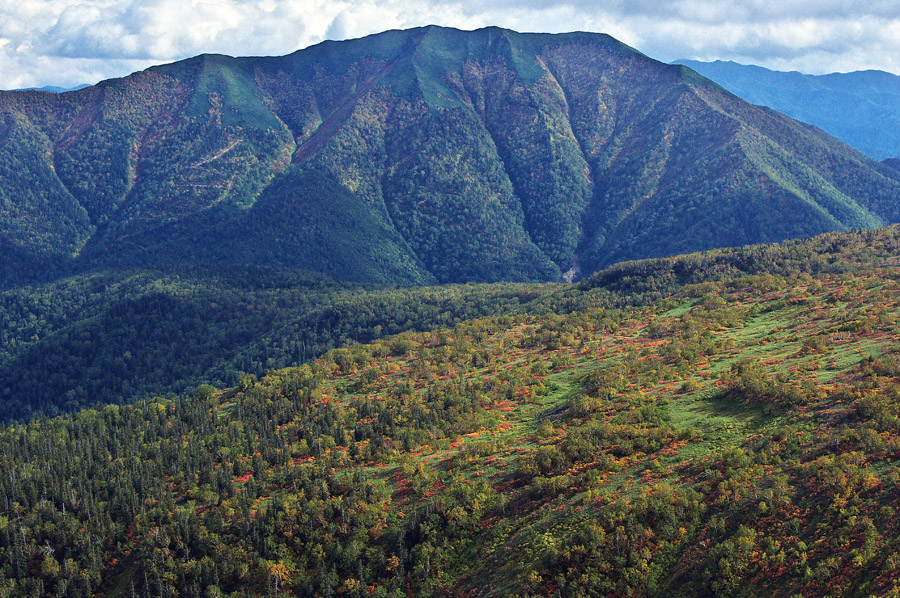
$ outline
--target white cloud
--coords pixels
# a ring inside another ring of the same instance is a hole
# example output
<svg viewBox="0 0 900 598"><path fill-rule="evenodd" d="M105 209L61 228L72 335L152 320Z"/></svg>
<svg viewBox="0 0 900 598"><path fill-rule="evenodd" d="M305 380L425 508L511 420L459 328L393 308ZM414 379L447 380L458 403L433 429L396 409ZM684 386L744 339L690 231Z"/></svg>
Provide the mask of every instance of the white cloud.
<svg viewBox="0 0 900 598"><path fill-rule="evenodd" d="M401 28L405 23L402 7L395 2L389 2L383 5L372 3L360 3L349 5L338 13L331 22L325 32L325 38L333 40L340 40L359 37L387 30Z"/></svg>
<svg viewBox="0 0 900 598"><path fill-rule="evenodd" d="M562 31L581 30L606 32L651 56L667 61L679 58L730 59L815 73L873 68L900 72L900 9L894 0L873 0L862 6L842 0L637 0L498 0L492 3L475 0L21 0L0 2L0 89L51 84L69 85L128 74L131 70L211 51L233 55L281 55L323 40L357 37L388 29L434 24L470 29L493 24L522 31Z"/></svg>

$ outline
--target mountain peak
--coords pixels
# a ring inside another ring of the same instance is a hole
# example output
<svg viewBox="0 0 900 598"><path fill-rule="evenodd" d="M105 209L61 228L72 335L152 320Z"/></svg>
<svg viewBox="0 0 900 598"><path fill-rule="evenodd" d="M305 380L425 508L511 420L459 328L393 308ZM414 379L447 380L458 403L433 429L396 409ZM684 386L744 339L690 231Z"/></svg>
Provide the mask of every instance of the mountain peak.
<svg viewBox="0 0 900 598"><path fill-rule="evenodd" d="M893 169L867 160L821 132L743 102L686 68L662 64L604 34L576 32L563 34L521 33L494 27L470 31L431 26L321 44L285 56L235 58L210 53L102 84L101 90L39 100L0 93L2 163L23 165L0 171L0 242L26 257L0 271L4 281L29 279L33 272L65 272L102 266L197 262L299 265L345 278L399 283L512 280L559 280L569 271L588 273L616 261L799 236L898 221L900 188Z"/></svg>

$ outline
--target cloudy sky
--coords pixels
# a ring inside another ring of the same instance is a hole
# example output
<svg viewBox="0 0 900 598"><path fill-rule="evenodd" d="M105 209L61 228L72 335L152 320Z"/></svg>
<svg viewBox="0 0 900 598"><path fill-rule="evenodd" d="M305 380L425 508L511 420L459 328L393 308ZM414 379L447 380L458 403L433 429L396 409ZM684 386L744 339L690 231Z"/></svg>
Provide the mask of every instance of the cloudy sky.
<svg viewBox="0 0 900 598"><path fill-rule="evenodd" d="M346 39L394 28L404 28L433 23L467 29L496 25L522 31L558 32L577 30L605 32L664 62L682 58L733 60L783 70L797 70L815 74L876 68L900 74L900 4L895 0L689 0L493 0L0 0L0 89L50 85L70 86L127 74L157 64L208 52L236 55L282 55L326 39Z"/></svg>

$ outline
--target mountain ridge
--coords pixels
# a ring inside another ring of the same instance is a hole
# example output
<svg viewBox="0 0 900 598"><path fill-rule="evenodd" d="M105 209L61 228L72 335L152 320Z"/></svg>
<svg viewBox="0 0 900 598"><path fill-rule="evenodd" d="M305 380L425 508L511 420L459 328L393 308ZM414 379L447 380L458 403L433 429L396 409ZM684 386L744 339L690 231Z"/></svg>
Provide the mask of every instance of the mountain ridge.
<svg viewBox="0 0 900 598"><path fill-rule="evenodd" d="M432 26L388 32L345 42L327 42L280 57L198 56L57 97L23 92L0 94L0 242L18 247L26 263L4 266L5 286L24 280L47 259L61 272L198 262L266 264L308 268L351 280L409 284L506 280L561 280L566 272L589 273L617 261L886 224L900 220L900 172L873 162L815 130L746 104L683 66L664 65L603 34L521 34L493 27L469 32Z"/></svg>
<svg viewBox="0 0 900 598"><path fill-rule="evenodd" d="M793 71L778 71L755 65L747 65L731 61L718 61L708 62L683 59L674 62L689 67L719 83L725 88L752 103L768 106L792 117L819 127L877 160L900 156L900 145L895 142L900 125L896 116L900 100L900 76L883 71L870 70L814 75Z"/></svg>

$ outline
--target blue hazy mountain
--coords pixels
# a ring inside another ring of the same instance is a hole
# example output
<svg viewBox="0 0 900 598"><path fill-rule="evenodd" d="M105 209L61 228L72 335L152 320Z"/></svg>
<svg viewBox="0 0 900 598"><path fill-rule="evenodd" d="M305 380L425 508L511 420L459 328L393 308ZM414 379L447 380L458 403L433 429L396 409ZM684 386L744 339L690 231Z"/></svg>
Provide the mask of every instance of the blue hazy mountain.
<svg viewBox="0 0 900 598"><path fill-rule="evenodd" d="M767 106L804 122L815 125L875 159L900 156L900 76L882 71L872 70L822 75L810 75L797 72L774 71L762 67L722 61L708 62L679 59L678 64L686 65L750 103Z"/></svg>
<svg viewBox="0 0 900 598"><path fill-rule="evenodd" d="M90 84L83 84L72 87L50 86L37 87L23 88L16 91L42 91L54 93L62 93L70 91L75 91L89 87L90 87Z"/></svg>

